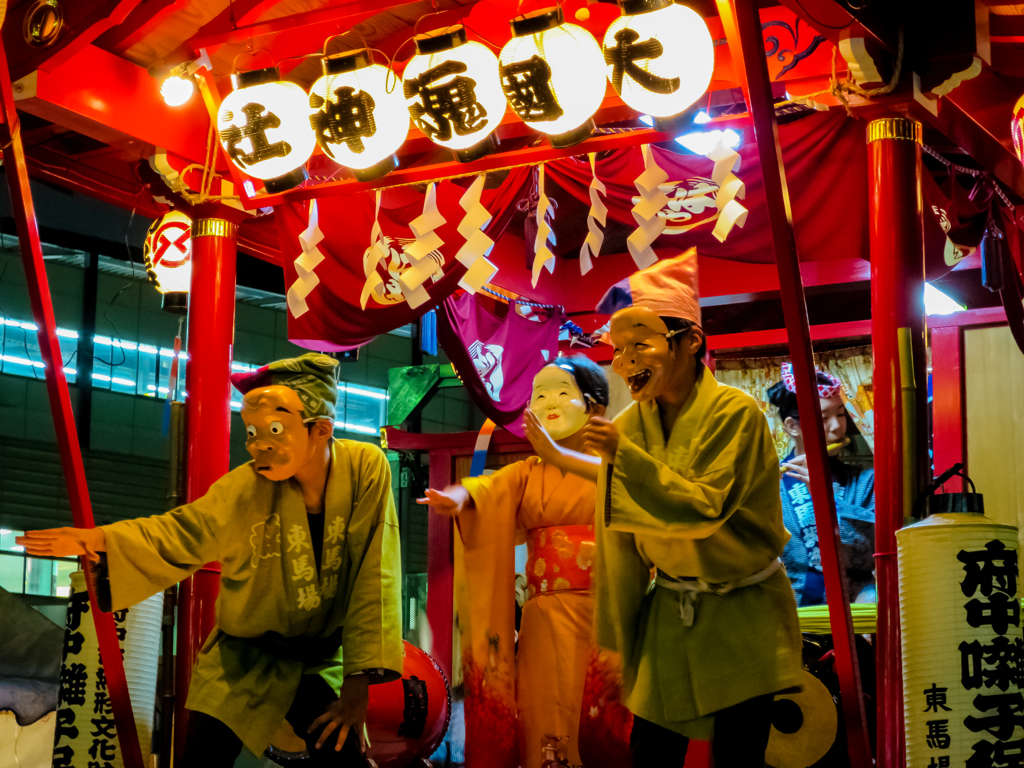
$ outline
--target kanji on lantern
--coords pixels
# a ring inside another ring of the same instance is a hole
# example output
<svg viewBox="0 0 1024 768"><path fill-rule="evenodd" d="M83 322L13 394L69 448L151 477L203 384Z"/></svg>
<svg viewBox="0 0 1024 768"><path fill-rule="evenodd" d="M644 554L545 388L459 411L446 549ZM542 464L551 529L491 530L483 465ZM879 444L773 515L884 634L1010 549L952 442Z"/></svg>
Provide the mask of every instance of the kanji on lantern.
<svg viewBox="0 0 1024 768"><path fill-rule="evenodd" d="M310 105L319 109L311 118L317 139L328 155L333 158L334 154L331 150L331 145L345 143L352 152L359 154L365 151L363 139L373 136L377 129L374 117L375 101L371 95L363 91L356 91L352 86L341 86L334 91L334 99L323 99L314 93L310 98Z"/></svg>
<svg viewBox="0 0 1024 768"><path fill-rule="evenodd" d="M487 126L487 110L477 99L475 89L477 84L474 79L465 75L468 69L465 63L458 61L447 61L424 72L417 77L403 81L403 90L407 98L418 96L421 101L411 106L410 111L415 123L429 138L444 142L452 139L454 134L460 136L472 135Z"/></svg>
<svg viewBox="0 0 1024 768"><path fill-rule="evenodd" d="M990 596L994 590L1013 596L1017 590L1018 558L1016 551L1007 549L1003 543L994 539L986 544L984 550L960 551L957 555L957 559L964 564L965 579L960 583L963 594L968 597L973 596L977 591L986 596Z"/></svg>
<svg viewBox="0 0 1024 768"><path fill-rule="evenodd" d="M639 42L639 34L633 29L627 27L616 32L613 37L615 45L604 49L605 63L612 67L612 83L617 92L622 92L623 76L627 73L643 87L657 94L671 94L679 89L681 82L679 77L669 78L659 76L641 68L636 62L658 58L664 54L664 48L661 42L652 38Z"/></svg>
<svg viewBox="0 0 1024 768"><path fill-rule="evenodd" d="M281 121L277 115L269 111L262 103L250 102L240 109L245 123L241 126L236 126L220 131L221 140L226 144L226 153L244 168L250 167L276 157L286 158L293 148L285 141L270 142L266 130L280 127ZM236 120L235 114L229 111L225 115L226 120ZM247 147L240 147L245 140L249 141Z"/></svg>
<svg viewBox="0 0 1024 768"><path fill-rule="evenodd" d="M562 116L564 112L556 100L551 88L551 68L544 60L535 54L525 61L515 62L499 67L503 90L509 103L520 118L531 121L552 121Z"/></svg>
<svg viewBox="0 0 1024 768"><path fill-rule="evenodd" d="M975 697L973 704L975 709L988 714L981 717L970 715L964 719L964 725L972 732L986 732L1000 741L1005 741L1013 736L1015 728L1024 725L1024 695L1019 693L996 694L991 695L981 694Z"/></svg>

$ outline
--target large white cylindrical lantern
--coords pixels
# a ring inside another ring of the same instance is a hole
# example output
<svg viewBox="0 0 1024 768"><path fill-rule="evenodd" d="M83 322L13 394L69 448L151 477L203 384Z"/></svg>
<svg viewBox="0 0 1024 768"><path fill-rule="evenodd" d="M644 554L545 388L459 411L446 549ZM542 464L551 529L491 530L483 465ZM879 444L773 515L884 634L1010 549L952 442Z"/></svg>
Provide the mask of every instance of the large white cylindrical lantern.
<svg viewBox="0 0 1024 768"><path fill-rule="evenodd" d="M144 262L150 279L161 294L163 308L171 312L186 313L191 280L192 224L190 217L180 211L169 211L149 227L143 249Z"/></svg>
<svg viewBox="0 0 1024 768"><path fill-rule="evenodd" d="M220 139L225 151L238 168L248 175L263 180L268 193L280 192L298 185L307 179L304 166L316 146L316 140L308 120L309 110L307 95L298 85L280 80L278 67L231 75L234 91L223 100L217 117Z"/></svg>
<svg viewBox="0 0 1024 768"><path fill-rule="evenodd" d="M468 41L464 27L456 26L450 29L415 37L416 54L408 63L403 74L403 90L413 122L432 141L451 150L458 161L467 162L486 156L496 145L493 132L501 122L506 105L498 74L498 59L481 43Z"/></svg>
<svg viewBox="0 0 1024 768"><path fill-rule="evenodd" d="M907 768L925 768L929 766L1020 765L1024 742L1024 699L1020 690L1021 633L1017 526L999 524L984 515L979 494L943 494L928 499L933 515L897 532L905 731Z"/></svg>
<svg viewBox="0 0 1024 768"><path fill-rule="evenodd" d="M625 103L639 112L658 118L667 118L678 114L694 103L708 88L714 71L714 43L704 20L694 10L669 0L619 0L622 16L609 26L603 42L604 58L608 77Z"/></svg>
<svg viewBox="0 0 1024 768"><path fill-rule="evenodd" d="M371 63L368 50L362 49L333 55L322 60L323 75L311 86L308 105L314 110L309 118L317 142L326 154L340 164L351 169L357 180L368 181L384 175L397 167L398 160L394 153L402 144L408 133L409 115L402 92L388 69L380 65Z"/></svg>
<svg viewBox="0 0 1024 768"><path fill-rule="evenodd" d="M561 8L537 12L511 21L513 37L503 48L499 57L499 72L502 88L509 104L519 117L530 126L549 135L553 146L571 146L589 137L595 128L592 117L602 102L605 92L605 82L602 51L595 38L586 30L574 24L566 24Z"/></svg>

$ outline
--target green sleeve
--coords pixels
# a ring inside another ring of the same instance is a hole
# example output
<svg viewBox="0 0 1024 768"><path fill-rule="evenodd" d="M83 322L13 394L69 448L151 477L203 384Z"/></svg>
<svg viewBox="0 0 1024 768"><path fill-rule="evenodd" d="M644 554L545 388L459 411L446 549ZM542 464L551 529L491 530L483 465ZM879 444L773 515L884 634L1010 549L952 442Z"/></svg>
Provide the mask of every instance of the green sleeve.
<svg viewBox="0 0 1024 768"><path fill-rule="evenodd" d="M342 637L344 675L371 670L384 670L392 672L386 679L399 679L403 669L403 655L401 613L401 555L397 515L391 488L390 467L383 452L376 448L366 451L354 465L358 487L349 530L368 529L367 537L348 537L349 546L358 547L358 551L350 551L351 560L359 564L348 602Z"/></svg>
<svg viewBox="0 0 1024 768"><path fill-rule="evenodd" d="M231 512L234 495L233 489L237 484L236 470L217 481L204 496L194 502L157 516L121 522L103 527L106 543L106 552L112 611L126 608L189 577L204 564L218 559L218 532L225 515Z"/></svg>
<svg viewBox="0 0 1024 768"><path fill-rule="evenodd" d="M767 423L756 407L729 403L713 416L696 441L696 453L683 473L654 458L626 436L621 436L614 463L608 469L611 503L605 511L606 526L613 531L638 534L656 534L687 539L711 537L753 494L778 494L778 471Z"/></svg>

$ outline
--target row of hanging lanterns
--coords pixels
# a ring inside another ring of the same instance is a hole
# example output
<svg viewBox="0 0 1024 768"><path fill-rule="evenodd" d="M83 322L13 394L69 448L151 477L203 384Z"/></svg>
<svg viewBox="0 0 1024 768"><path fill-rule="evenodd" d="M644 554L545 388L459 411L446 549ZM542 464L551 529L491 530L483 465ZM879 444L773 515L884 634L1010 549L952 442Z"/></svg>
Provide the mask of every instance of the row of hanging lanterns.
<svg viewBox="0 0 1024 768"><path fill-rule="evenodd" d="M470 162L486 155L498 145L494 134L508 105L529 126L548 135L553 146L568 147L587 139L595 128L592 118L604 98L606 76L626 104L657 119L675 116L695 102L710 84L714 63L713 41L705 23L696 12L671 0L618 0L623 15L609 26L602 45L585 29L566 22L561 8L536 12L510 21L513 36L497 57L484 44L468 40L462 25L415 37L416 50L399 81L388 68L373 63L366 48L323 58L323 74L306 94L298 85L282 80L276 67L232 75L233 92L223 101L218 117L219 138L229 158L246 174L263 180L268 192L280 192L300 184L306 177L304 166L318 143L325 154L366 182L397 168L396 153L407 135L409 119L433 142L450 150L459 161Z"/></svg>

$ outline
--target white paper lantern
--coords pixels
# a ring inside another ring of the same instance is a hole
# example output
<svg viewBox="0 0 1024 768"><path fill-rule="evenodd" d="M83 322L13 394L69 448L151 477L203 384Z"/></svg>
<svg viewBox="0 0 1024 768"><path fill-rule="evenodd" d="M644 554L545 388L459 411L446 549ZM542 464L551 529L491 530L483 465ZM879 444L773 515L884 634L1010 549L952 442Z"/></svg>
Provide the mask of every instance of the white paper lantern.
<svg viewBox="0 0 1024 768"><path fill-rule="evenodd" d="M582 27L566 23L561 7L538 12L511 21L513 37L502 50L499 57L499 73L503 90L511 107L522 120L532 127L549 135L553 146L572 146L589 137L595 128L592 117L600 105L605 93L605 80L601 48L594 37Z"/></svg>
<svg viewBox="0 0 1024 768"><path fill-rule="evenodd" d="M608 77L625 103L641 113L662 118L677 115L695 102L708 89L714 70L714 43L704 20L692 9L669 0L618 0L623 15L609 26L603 42L604 56Z"/></svg>
<svg viewBox="0 0 1024 768"><path fill-rule="evenodd" d="M191 284L192 220L185 214L178 211L170 211L150 225L144 244L143 254L148 276L163 297L163 307L169 311L183 313L187 310L187 297Z"/></svg>
<svg viewBox="0 0 1024 768"><path fill-rule="evenodd" d="M1018 527L995 523L980 513L950 512L937 514L897 532L907 768L976 765L1020 765L1024 730L1019 724L1024 715L1024 702L1019 685L1022 640L1018 580ZM982 509L979 494L948 494L928 499L934 509Z"/></svg>
<svg viewBox="0 0 1024 768"><path fill-rule="evenodd" d="M221 142L230 159L246 174L263 180L268 192L280 192L298 185L307 179L304 166L316 146L316 140L308 120L309 110L307 95L298 85L280 80L278 67L231 75L235 90L223 100L218 116L218 126Z"/></svg>
<svg viewBox="0 0 1024 768"><path fill-rule="evenodd" d="M397 167L398 159L394 154L408 135L409 115L400 85L387 67L371 63L368 51L361 48L322 59L323 76L312 85L309 96L309 106L314 110L310 118L316 140L326 154L340 164L351 169L358 180L367 181L384 175Z"/></svg>
<svg viewBox="0 0 1024 768"><path fill-rule="evenodd" d="M459 161L468 162L486 156L497 144L492 134L502 120L506 105L498 74L498 60L490 50L478 42L468 42L464 27L457 26L448 30L417 36L415 42L417 53L408 63L403 74L403 90L413 122L432 141L451 150Z"/></svg>

